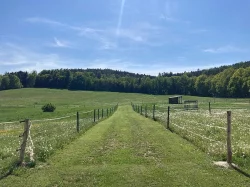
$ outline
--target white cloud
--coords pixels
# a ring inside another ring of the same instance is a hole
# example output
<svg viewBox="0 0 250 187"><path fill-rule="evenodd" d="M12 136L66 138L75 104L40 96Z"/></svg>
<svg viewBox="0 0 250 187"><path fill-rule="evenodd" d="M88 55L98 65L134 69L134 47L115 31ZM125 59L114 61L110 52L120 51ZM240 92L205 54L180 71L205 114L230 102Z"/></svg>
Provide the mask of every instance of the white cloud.
<svg viewBox="0 0 250 187"><path fill-rule="evenodd" d="M67 63L71 63L70 62L66 62L66 58L64 61L59 55L53 53L47 54L35 52L28 49L23 46L13 45L15 44L6 43L8 44L4 44L0 45L0 48L3 53L0 57L0 73L4 73L6 71L17 71L21 70L24 71L28 71L37 70L38 72L44 69L48 69L63 68L67 67Z"/></svg>
<svg viewBox="0 0 250 187"><path fill-rule="evenodd" d="M102 43L99 49L102 50L107 50L116 49L117 48L117 44L114 42L112 42L104 38L101 38L101 43Z"/></svg>
<svg viewBox="0 0 250 187"><path fill-rule="evenodd" d="M24 21L31 23L35 23L38 24L40 23L49 25L55 27L61 27L67 29L73 30L78 32L81 33L81 32L86 30L86 28L84 27L75 26L64 23L57 21L45 18L37 17L29 17L31 18L26 18Z"/></svg>
<svg viewBox="0 0 250 187"><path fill-rule="evenodd" d="M178 11L178 6L179 6L177 2L176 1L166 0L164 6L162 6L163 10L162 8L161 11L163 13L161 13L159 18L168 22L181 22L180 20L176 18L176 14Z"/></svg>
<svg viewBox="0 0 250 187"><path fill-rule="evenodd" d="M107 68L115 70L127 71L129 72L145 74L154 75L158 75L159 72L175 72L173 73L188 71L194 71L198 69L205 69L218 66L235 63L237 60L225 63L221 63L216 62L212 63L205 62L202 64L209 64L205 66L193 66L187 65L188 63L183 64L183 60L186 61L187 60L184 56L179 56L177 62L173 67L173 62L167 61L163 62L155 61L145 61L131 60L120 58L108 58L86 59L85 60L79 59L68 58L64 56L53 53L46 53L36 52L29 49L25 48L25 46L20 46L9 43L5 44L0 44L0 73L8 72L13 71L31 71L35 70L39 72L45 69L75 68L83 67L84 68L100 68L104 69Z"/></svg>
<svg viewBox="0 0 250 187"><path fill-rule="evenodd" d="M123 15L124 7L126 0L122 0L121 5L119 16L117 27L116 31L116 35L119 36L120 32L120 27L121 29Z"/></svg>
<svg viewBox="0 0 250 187"><path fill-rule="evenodd" d="M71 47L69 42L68 41L60 40L55 37L54 36L54 41L51 45L52 47L65 48L70 48Z"/></svg>
<svg viewBox="0 0 250 187"><path fill-rule="evenodd" d="M31 18L26 18L25 20L26 22L35 23L42 23L51 25L56 26L61 26L66 27L69 25L61 23L57 21L52 20L44 18L36 17L29 17Z"/></svg>
<svg viewBox="0 0 250 187"><path fill-rule="evenodd" d="M203 50L203 52L210 53L215 53L213 54L220 53L225 53L240 52L246 52L246 49L241 48L230 45L226 45L228 46L224 46L217 48L208 48Z"/></svg>
<svg viewBox="0 0 250 187"><path fill-rule="evenodd" d="M126 29L121 29L120 31L120 35L118 35L122 38L124 38L137 42L144 42L146 39L146 35L144 31L144 33L138 30Z"/></svg>
<svg viewBox="0 0 250 187"><path fill-rule="evenodd" d="M40 23L48 25L55 27L60 27L71 30L76 31L77 36L86 38L94 41L97 43L91 43L95 46L97 45L96 49L110 50L113 49L121 49L126 48L134 44L140 44L148 46L160 46L164 44L164 41L160 38L159 34L164 32L164 28L153 25L148 22L140 22L135 24L130 27L124 28L119 27L119 37L117 38L117 28L113 27L106 27L106 29L93 28L89 27L74 26L53 20L44 18L34 17L25 19L25 21L31 23ZM54 38L54 42L49 44L50 46L57 47L71 47L69 42L61 40Z"/></svg>
<svg viewBox="0 0 250 187"><path fill-rule="evenodd" d="M178 22L179 20L175 18L167 16L168 15L161 14L159 18L166 21L171 22Z"/></svg>

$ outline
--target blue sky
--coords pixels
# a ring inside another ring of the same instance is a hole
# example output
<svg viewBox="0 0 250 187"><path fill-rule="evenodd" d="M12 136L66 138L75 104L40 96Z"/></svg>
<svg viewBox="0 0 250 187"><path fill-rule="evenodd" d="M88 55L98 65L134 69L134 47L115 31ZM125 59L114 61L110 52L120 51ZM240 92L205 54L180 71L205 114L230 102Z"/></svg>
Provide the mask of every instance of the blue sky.
<svg viewBox="0 0 250 187"><path fill-rule="evenodd" d="M106 68L156 75L160 72L181 72L232 64L237 62L250 60L250 0L123 0L44 0L40 1L28 0L1 0L0 7L0 72L25 70L30 71L35 70L40 71L44 69L67 68Z"/></svg>

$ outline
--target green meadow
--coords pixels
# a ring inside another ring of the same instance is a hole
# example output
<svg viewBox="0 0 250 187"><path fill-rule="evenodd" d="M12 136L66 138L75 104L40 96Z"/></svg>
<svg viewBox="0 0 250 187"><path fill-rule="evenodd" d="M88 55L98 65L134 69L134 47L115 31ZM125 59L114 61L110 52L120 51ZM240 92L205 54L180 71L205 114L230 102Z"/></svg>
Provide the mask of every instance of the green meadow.
<svg viewBox="0 0 250 187"><path fill-rule="evenodd" d="M31 135L34 145L28 144L26 159L28 163L31 149L34 153L35 162L32 168L19 167L14 169L9 176L0 179L0 186L237 186L249 186L249 151L247 146L250 145L247 130L249 123L248 121L250 105L248 99L195 97L196 96L183 96L183 100L198 100L199 106L199 111L183 111L183 105L169 105L168 100L168 95L150 95L130 93L104 92L58 90L50 89L19 89L0 92L0 176L4 175L13 165L18 157L16 150L20 144L19 134L22 133L22 125L17 121L29 118L32 122ZM233 147L235 151L233 156L234 160L243 172L238 172L233 169L225 169L213 165L213 161L225 160L224 128L226 127L225 114L227 110L231 110L234 115L233 122L235 133L232 140L237 140ZM148 107L149 118L136 114L132 109L131 102L135 104ZM52 113L42 112L41 107L48 102L56 105L56 111ZM166 114L168 105L171 107L171 131L166 130ZM202 137L222 142L222 146L218 143L214 144L196 136L191 133L198 134ZM76 132L76 112L79 112L80 132ZM156 105L156 121L151 120L153 103ZM93 121L94 109L99 109L99 120ZM119 102L118 110L111 115L108 111L114 107ZM211 102L212 114L208 114L208 102ZM244 156L241 147L246 148ZM15 122L9 124L4 122Z"/></svg>

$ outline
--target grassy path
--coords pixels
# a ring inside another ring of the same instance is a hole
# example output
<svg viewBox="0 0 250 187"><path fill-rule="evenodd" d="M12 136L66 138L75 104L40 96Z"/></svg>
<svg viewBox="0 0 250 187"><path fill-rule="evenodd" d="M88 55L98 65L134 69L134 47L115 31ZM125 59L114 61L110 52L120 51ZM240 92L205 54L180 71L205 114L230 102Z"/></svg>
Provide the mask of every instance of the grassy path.
<svg viewBox="0 0 250 187"><path fill-rule="evenodd" d="M59 151L51 157L47 164L39 165L33 169L22 169L18 170L12 175L0 181L0 186L99 186L250 186L250 180L234 171L235 170L227 170L215 167L209 157L181 138L174 134L165 130L163 126L158 123L145 118L133 112L130 106L121 106L113 116L95 126L78 139L73 142L64 149Z"/></svg>

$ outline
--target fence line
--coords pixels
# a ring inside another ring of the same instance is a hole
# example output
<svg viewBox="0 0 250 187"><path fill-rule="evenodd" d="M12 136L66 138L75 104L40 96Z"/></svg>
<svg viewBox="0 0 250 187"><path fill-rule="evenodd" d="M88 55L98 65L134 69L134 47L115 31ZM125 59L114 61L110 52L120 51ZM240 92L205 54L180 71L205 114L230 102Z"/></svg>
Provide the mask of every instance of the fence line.
<svg viewBox="0 0 250 187"><path fill-rule="evenodd" d="M79 112L79 114L87 114L93 112L93 110L89 110L91 111L83 112Z"/></svg>
<svg viewBox="0 0 250 187"><path fill-rule="evenodd" d="M156 120L163 122L165 127L173 132L174 131L180 135L180 136L184 137L200 148L208 153L221 159L221 158L225 159L227 154L227 162L230 163L232 162L232 153L239 159L244 159L249 158L250 154L250 150L248 148L250 147L249 136L250 127L249 123L249 110L245 109L241 110L236 109L232 109L234 112L234 116L232 119L231 111L226 111L225 108L218 110L218 108L214 109L211 115L209 110L204 114L205 111L199 111L186 113L184 109L178 108L172 108L170 118L167 112L169 112L169 106L167 107L160 106L154 107L154 104L147 105L146 103L143 103L143 107L147 108L148 115L147 116L151 118L155 117L155 121ZM141 107L137 104L136 105L132 103L131 104L135 112L140 113L137 108ZM231 122L236 125L231 126ZM171 117L170 123L168 122ZM172 126L174 128L168 128ZM232 148L234 149L232 152ZM211 105L210 108L211 111Z"/></svg>
<svg viewBox="0 0 250 187"><path fill-rule="evenodd" d="M33 122L37 122L50 121L58 120L72 117L73 116L74 116L76 115L71 115L71 116L67 116L56 118L48 119L36 120L32 120Z"/></svg>
<svg viewBox="0 0 250 187"><path fill-rule="evenodd" d="M210 141L217 142L223 144L222 142L209 138L206 137L199 134L198 134L186 129L186 128L179 126L173 123L171 124L179 128L184 129L186 130L184 131L186 131L197 136L201 137L202 139L206 139Z"/></svg>
<svg viewBox="0 0 250 187"><path fill-rule="evenodd" d="M1 122L0 125L6 124L10 124L19 123L19 121L14 121L12 122Z"/></svg>
<svg viewBox="0 0 250 187"><path fill-rule="evenodd" d="M212 125L204 124L196 122L195 122L192 120L187 120L185 121L192 122L193 122L199 125L205 126L213 128L214 127L215 128L217 128L225 130L227 129L225 127L221 127Z"/></svg>
<svg viewBox="0 0 250 187"><path fill-rule="evenodd" d="M21 130L14 133L7 133L0 136L0 148L3 144L3 149L0 150L0 154L9 155L7 158L12 157L12 159L0 159L0 175L4 171L11 167L12 161L10 160L19 160L20 165L27 165L26 161L30 160L31 162L36 160L45 161L53 153L55 149L62 148L64 144L70 141L77 136L78 133L87 131L91 127L96 124L93 120L93 112L97 109L89 111L83 112L78 114L78 118L74 118L77 116L76 114L53 118L49 119L45 119L35 120L27 119L23 121L26 125L23 127L19 126L19 121L13 122L4 122L0 123L1 124L11 124L18 123L14 126L21 128L19 129ZM117 105L103 109L104 108L99 109L99 121L106 118L110 117L118 108L118 103ZM17 136L24 138L23 142L21 146L19 145L20 141ZM59 121L59 120L68 118L72 117L73 120L65 120ZM39 125L34 125L35 122L40 122ZM31 125L35 128L30 129ZM77 127L76 121L79 122ZM21 132L23 134L19 135L20 131Z"/></svg>
<svg viewBox="0 0 250 187"><path fill-rule="evenodd" d="M201 126L206 126L212 128L216 128L224 130L226 130L226 128L224 127L216 126L214 125L204 124L196 122L193 120L186 120L184 121L194 123ZM162 112L158 112L162 114L166 114L168 113ZM200 129L199 127L195 127L195 128Z"/></svg>
<svg viewBox="0 0 250 187"><path fill-rule="evenodd" d="M219 154L223 154L221 151L223 151L226 145L226 141L224 142L221 137L222 137L221 134L225 133L224 134L226 138L226 128L215 125L205 124L200 123L192 120L188 120L188 119L183 121L183 116L178 116L182 114L178 112L181 110L177 108L177 114L175 108L174 111L172 115L174 114L175 115L171 117L169 111L170 113L170 107L156 107L155 104L151 104L149 108L148 106L147 109L152 113L147 115L154 120L158 120L163 121L166 128L171 130L170 126L172 125L178 129L173 130L178 133L179 130L179 135L185 137L189 140L194 141L193 143L210 153L218 155ZM218 152L214 152L215 149L208 149L209 143L208 146L206 142L205 144L200 140L212 142L216 142L217 143L212 146L218 147L216 149L221 150ZM132 103L131 102L132 107L136 113L141 113L137 110L139 106ZM212 128L223 130L223 132L224 133L221 133L222 131L220 131L213 133ZM170 122L174 120L177 120L178 122L183 123L183 126L178 126L180 125L175 122ZM202 139L196 141L196 137L198 137ZM217 141L217 135L219 135L219 139ZM210 136L212 137L216 137L216 139L210 138ZM206 134L206 132L209 132L209 135ZM187 124L195 124L193 125L189 125ZM170 117L172 118L170 121ZM208 127L210 128L205 128Z"/></svg>
<svg viewBox="0 0 250 187"><path fill-rule="evenodd" d="M67 118L74 116L76 116L76 114L72 114L72 115L62 117L54 118L48 119L50 118L46 119L34 120L32 120L32 122L36 122L49 121L57 120ZM0 125L9 124L19 123L19 121L15 121L11 122L1 122ZM91 112L94 110L90 110L90 111L78 113L81 114L86 114Z"/></svg>

